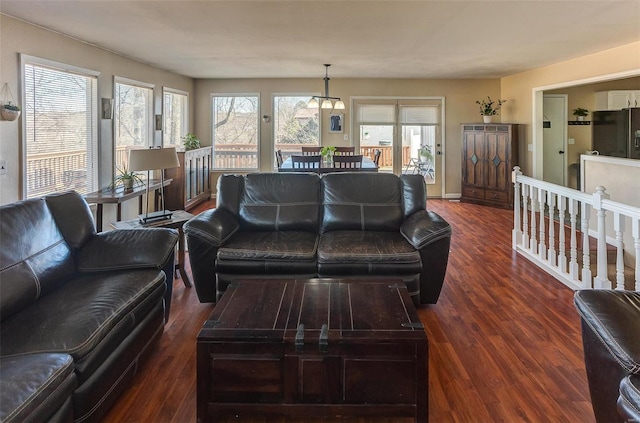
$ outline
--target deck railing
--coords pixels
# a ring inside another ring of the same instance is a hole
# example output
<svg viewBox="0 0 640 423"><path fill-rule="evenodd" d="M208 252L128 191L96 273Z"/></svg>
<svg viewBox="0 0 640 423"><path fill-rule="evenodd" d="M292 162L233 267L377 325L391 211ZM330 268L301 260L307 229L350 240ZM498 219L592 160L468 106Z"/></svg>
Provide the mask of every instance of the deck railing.
<svg viewBox="0 0 640 423"><path fill-rule="evenodd" d="M514 191L514 227L512 233L512 248L526 257L560 281L574 289L596 288L640 291L640 208L610 200L605 187L597 187L595 193L589 194L522 175L519 167L515 167L513 173ZM595 251L595 264L591 258Z"/></svg>

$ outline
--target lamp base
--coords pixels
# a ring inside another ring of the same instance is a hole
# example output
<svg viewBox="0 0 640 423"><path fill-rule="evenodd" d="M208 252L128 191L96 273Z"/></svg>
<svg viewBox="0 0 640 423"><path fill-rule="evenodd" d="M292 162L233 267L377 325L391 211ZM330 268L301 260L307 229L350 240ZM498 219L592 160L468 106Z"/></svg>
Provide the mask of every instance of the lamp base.
<svg viewBox="0 0 640 423"><path fill-rule="evenodd" d="M139 215L139 219L142 224L145 224L161 220L167 220L172 218L172 211L166 210L161 210L153 212L147 214L143 214Z"/></svg>

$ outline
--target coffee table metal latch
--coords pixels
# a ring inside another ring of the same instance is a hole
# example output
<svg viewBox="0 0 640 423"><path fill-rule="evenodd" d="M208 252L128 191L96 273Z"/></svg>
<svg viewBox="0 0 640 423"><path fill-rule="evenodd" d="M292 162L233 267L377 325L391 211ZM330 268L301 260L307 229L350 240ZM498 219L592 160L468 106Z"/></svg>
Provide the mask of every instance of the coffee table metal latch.
<svg viewBox="0 0 640 423"><path fill-rule="evenodd" d="M294 343L296 351L299 352L303 351L304 345L304 324L299 324L297 330L295 338L295 343Z"/></svg>
<svg viewBox="0 0 640 423"><path fill-rule="evenodd" d="M319 349L321 353L324 353L328 352L328 326L327 324L323 324L321 328L319 339Z"/></svg>

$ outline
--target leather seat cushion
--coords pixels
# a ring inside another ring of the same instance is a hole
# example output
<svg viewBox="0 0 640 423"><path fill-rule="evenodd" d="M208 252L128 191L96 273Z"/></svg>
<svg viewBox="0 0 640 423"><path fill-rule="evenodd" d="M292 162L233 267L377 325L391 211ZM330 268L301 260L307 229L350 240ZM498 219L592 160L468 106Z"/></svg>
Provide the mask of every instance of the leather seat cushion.
<svg viewBox="0 0 640 423"><path fill-rule="evenodd" d="M619 392L620 393L617 404L619 413L624 420L629 422L640 421L640 375L636 374L625 377L621 382Z"/></svg>
<svg viewBox="0 0 640 423"><path fill-rule="evenodd" d="M315 233L298 231L266 231L264 232L241 232L237 234L224 246L218 250L218 259L217 266L220 273L236 273L259 272L267 274L276 272L289 273L316 273L316 255L319 236Z"/></svg>
<svg viewBox="0 0 640 423"><path fill-rule="evenodd" d="M66 354L44 354L31 354L12 357L7 357L0 359L0 421L6 423L30 421L48 421L65 403L72 394L77 384L72 357Z"/></svg>
<svg viewBox="0 0 640 423"><path fill-rule="evenodd" d="M334 231L321 234L318 250L318 269L320 275L341 274L358 274L362 275L379 274L412 274L421 272L421 260L419 251L415 250L402 236L399 232L349 231Z"/></svg>
<svg viewBox="0 0 640 423"><path fill-rule="evenodd" d="M144 269L84 275L70 281L52 293L41 298L37 302L8 319L3 321L0 330L0 350L3 356L10 356L28 353L51 352L67 353L73 357L79 382L83 382L85 375L89 376L120 344L143 319L162 299L165 289L165 277L162 271L154 269Z"/></svg>

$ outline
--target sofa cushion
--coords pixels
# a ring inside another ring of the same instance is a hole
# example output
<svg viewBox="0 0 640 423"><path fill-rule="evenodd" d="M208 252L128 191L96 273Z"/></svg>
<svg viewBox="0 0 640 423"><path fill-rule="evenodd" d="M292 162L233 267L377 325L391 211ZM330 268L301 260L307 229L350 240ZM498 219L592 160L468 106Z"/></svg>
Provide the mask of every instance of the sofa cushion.
<svg viewBox="0 0 640 423"><path fill-rule="evenodd" d="M636 375L630 375L621 380L619 391L619 397L617 403L617 408L620 415L625 422L636 422L640 421L640 375L634 374Z"/></svg>
<svg viewBox="0 0 640 423"><path fill-rule="evenodd" d="M241 230L248 231L318 231L320 216L320 179L318 174L296 174L258 173L246 175L244 182L244 190L240 201L239 218Z"/></svg>
<svg viewBox="0 0 640 423"><path fill-rule="evenodd" d="M86 275L73 279L52 293L41 298L34 304L2 322L0 330L0 350L3 356L12 356L28 353L51 352L67 353L73 357L80 383L98 367L161 299L165 289L165 277L163 272L159 270L144 269Z"/></svg>
<svg viewBox="0 0 640 423"><path fill-rule="evenodd" d="M71 277L75 270L71 250L59 230L49 209L43 199L32 199L5 205L0 207L0 239L7 244L0 248L0 316L2 320L17 313L47 293L53 291Z"/></svg>
<svg viewBox="0 0 640 423"><path fill-rule="evenodd" d="M381 272L385 274L410 274L419 273L421 269L421 260L419 252L410 245L399 232L349 231L334 231L321 234L318 250L318 268L320 275L343 274L375 275Z"/></svg>
<svg viewBox="0 0 640 423"><path fill-rule="evenodd" d="M3 423L24 422L41 422L48 421L68 400L77 384L72 357L66 354L31 354L4 358L0 359L0 419Z"/></svg>
<svg viewBox="0 0 640 423"><path fill-rule="evenodd" d="M323 218L320 232L324 233L329 231L344 230L379 231L398 231L403 218L403 212L402 203L403 195L399 178L395 175L364 172L354 173L345 174L337 173L327 174L322 177L323 192Z"/></svg>

